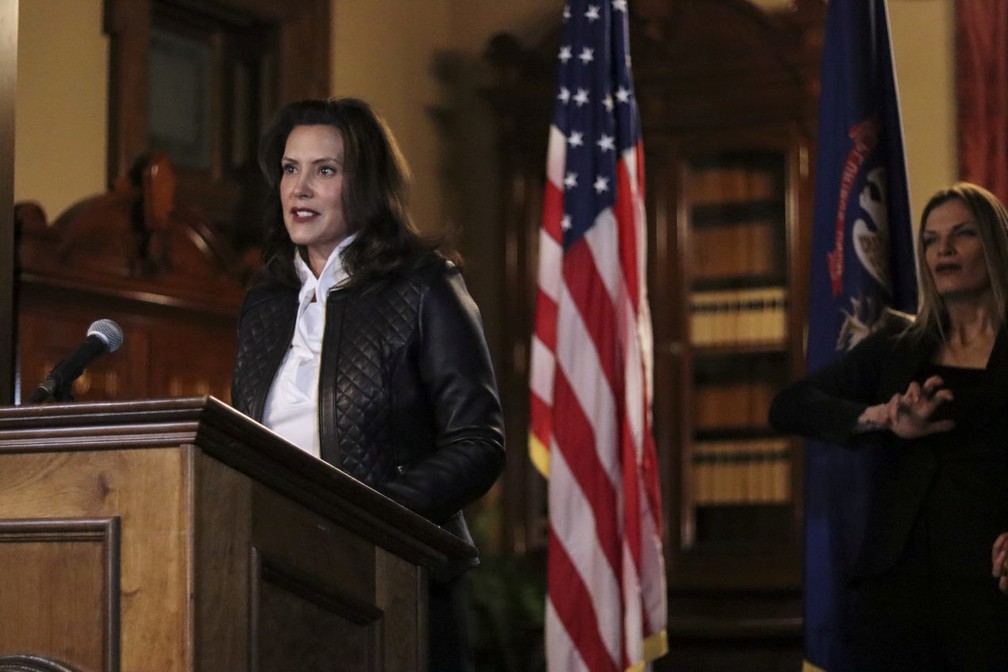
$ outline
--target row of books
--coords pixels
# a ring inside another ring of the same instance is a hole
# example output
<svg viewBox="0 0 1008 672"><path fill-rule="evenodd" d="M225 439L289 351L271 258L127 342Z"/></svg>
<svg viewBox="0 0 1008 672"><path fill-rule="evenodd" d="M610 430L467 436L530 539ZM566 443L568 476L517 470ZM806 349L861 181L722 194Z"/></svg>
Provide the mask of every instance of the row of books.
<svg viewBox="0 0 1008 672"><path fill-rule="evenodd" d="M765 287L749 289L694 292L690 298L690 339L692 344L702 346L782 343L786 340L787 328L787 301L784 287Z"/></svg>
<svg viewBox="0 0 1008 672"><path fill-rule="evenodd" d="M782 170L768 170L758 171L748 167L727 166L706 168L690 171L688 189L691 202L695 205L777 199L781 198L782 190L781 176Z"/></svg>
<svg viewBox="0 0 1008 672"><path fill-rule="evenodd" d="M784 261L783 243L781 239L783 224L769 221L750 222L692 228L690 249L693 280L708 280L744 276L781 274Z"/></svg>
<svg viewBox="0 0 1008 672"><path fill-rule="evenodd" d="M789 502L792 497L791 474L791 452L787 439L767 439L738 441L700 442L694 444L691 456L691 468L693 501L695 505L714 504L763 504Z"/></svg>
<svg viewBox="0 0 1008 672"><path fill-rule="evenodd" d="M777 389L771 383L754 381L712 385L699 385L695 388L694 399L694 421L695 429L701 431L729 427L762 427L766 425L770 403Z"/></svg>

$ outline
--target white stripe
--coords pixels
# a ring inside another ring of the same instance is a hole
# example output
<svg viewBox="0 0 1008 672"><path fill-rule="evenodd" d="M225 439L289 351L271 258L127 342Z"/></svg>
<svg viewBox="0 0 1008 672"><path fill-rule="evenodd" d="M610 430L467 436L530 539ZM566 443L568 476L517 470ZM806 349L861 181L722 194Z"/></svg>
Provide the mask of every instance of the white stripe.
<svg viewBox="0 0 1008 672"><path fill-rule="evenodd" d="M624 348L624 378L625 386L623 391L625 411L638 465L642 461L643 435L646 425L646 403L642 400L644 380L637 325L628 296L624 293L620 299Z"/></svg>
<svg viewBox="0 0 1008 672"><path fill-rule="evenodd" d="M622 548L623 606L624 645L626 649L627 659L631 664L641 660L643 652L643 628L642 619L641 588L636 565L625 536Z"/></svg>
<svg viewBox="0 0 1008 672"><path fill-rule="evenodd" d="M550 236L542 227L539 234L539 264L538 287L555 302L557 303L562 282L563 260L563 250L562 245Z"/></svg>
<svg viewBox="0 0 1008 672"><path fill-rule="evenodd" d="M622 152L620 159L623 163L627 172L632 194L629 195L637 202L642 201L642 193L638 171L636 145L632 145Z"/></svg>
<svg viewBox="0 0 1008 672"><path fill-rule="evenodd" d="M530 390L548 406L552 406L553 400L555 369L555 358L553 353L537 336L533 335L531 353L530 380Z"/></svg>
<svg viewBox="0 0 1008 672"><path fill-rule="evenodd" d="M618 224L611 210L607 209L596 219L596 224L585 236L601 278L616 309L617 329L617 339L624 347L624 359L623 363L625 387L624 394L629 426L639 462L641 458L642 435L645 425L644 410L646 406L641 399L641 392L646 393L642 366L641 341L642 335L637 316L637 307L633 305L628 294L618 254ZM638 256L638 262L647 261ZM647 313L646 303L644 309Z"/></svg>
<svg viewBox="0 0 1008 672"><path fill-rule="evenodd" d="M615 303L620 289L623 285L622 274L619 257L618 225L612 209L606 208L596 217L594 225L586 232L585 237L599 275L605 287L611 301Z"/></svg>
<svg viewBox="0 0 1008 672"><path fill-rule="evenodd" d="M640 572L643 579L642 596L648 619L647 636L665 629L667 617L667 605L666 578L662 545L655 522L655 518L650 509L645 488L641 489L642 511L641 530L642 534L641 547L641 567Z"/></svg>
<svg viewBox="0 0 1008 672"><path fill-rule="evenodd" d="M637 270L638 305L634 307L637 338L640 348L640 359L644 368L644 390L645 408L650 409L653 396L653 367L654 363L652 323L648 300L647 267L647 219L644 198L643 187L640 183L637 173L636 151L624 152L624 160L631 177L630 182L633 193L634 226L636 233L638 266Z"/></svg>
<svg viewBox="0 0 1008 672"><path fill-rule="evenodd" d="M560 619L551 601L547 600L546 605L545 620L547 670L555 672L567 671L578 672L588 669Z"/></svg>
<svg viewBox="0 0 1008 672"><path fill-rule="evenodd" d="M602 549L594 512L581 487L570 470L560 450L552 445L551 450L549 500L550 521L557 541L563 546L590 594L595 615L603 642L614 662L620 663L622 631L618 606L621 601L618 580Z"/></svg>
<svg viewBox="0 0 1008 672"><path fill-rule="evenodd" d="M549 133L546 172L547 179L556 187L563 191L564 179L564 174L566 162L566 150L567 140L565 136L555 125L551 124Z"/></svg>
<svg viewBox="0 0 1008 672"><path fill-rule="evenodd" d="M564 286L558 303L557 332L558 343L556 356L559 367L569 382L578 403L592 428L595 441L595 449L613 487L620 491L620 465L618 457L612 447L618 443L618 428L616 424L616 404L612 389L608 385L593 341L568 289Z"/></svg>

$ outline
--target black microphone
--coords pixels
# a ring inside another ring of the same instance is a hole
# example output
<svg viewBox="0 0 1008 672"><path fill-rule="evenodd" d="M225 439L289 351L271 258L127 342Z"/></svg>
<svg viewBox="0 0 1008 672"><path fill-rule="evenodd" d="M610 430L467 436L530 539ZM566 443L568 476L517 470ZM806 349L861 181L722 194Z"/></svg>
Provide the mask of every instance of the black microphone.
<svg viewBox="0 0 1008 672"><path fill-rule="evenodd" d="M70 386L83 372L86 366L106 352L115 352L122 345L124 338L122 329L115 321L108 319L101 319L92 323L88 329L86 338L76 350L58 364L29 398L28 403L38 403L53 399L61 401L69 399Z"/></svg>

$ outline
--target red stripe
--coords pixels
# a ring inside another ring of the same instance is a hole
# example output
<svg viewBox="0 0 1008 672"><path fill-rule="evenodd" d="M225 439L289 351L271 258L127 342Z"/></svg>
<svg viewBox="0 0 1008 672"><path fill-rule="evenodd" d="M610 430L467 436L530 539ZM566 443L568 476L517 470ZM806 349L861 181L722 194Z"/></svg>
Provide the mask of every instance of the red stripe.
<svg viewBox="0 0 1008 672"><path fill-rule="evenodd" d="M618 496L596 452L596 439L589 421L568 383L567 378L558 370L555 384L554 417L563 418L554 428L554 440L570 470L593 512L598 541L614 575L620 577L620 538L617 503Z"/></svg>
<svg viewBox="0 0 1008 672"><path fill-rule="evenodd" d="M609 655L598 627L598 623L589 591L551 526L549 537L548 566L549 595L557 615L586 665L591 672L617 672L617 666Z"/></svg>
<svg viewBox="0 0 1008 672"><path fill-rule="evenodd" d="M598 355L603 374L610 389L620 389L622 376L619 372L622 366L618 359L618 350L615 328L617 317L610 297L599 275L586 238L582 237L565 252L563 267L565 283L592 340L592 344L578 343L578 348L593 345Z"/></svg>
<svg viewBox="0 0 1008 672"><path fill-rule="evenodd" d="M625 422L622 424L621 453L624 506L624 536L635 566L639 572L641 565L641 519L639 481L636 452L629 424Z"/></svg>
<svg viewBox="0 0 1008 672"><path fill-rule="evenodd" d="M647 409L648 417L642 453L641 475L647 494L651 515L654 521L657 536L661 539L663 527L660 486L658 478L658 467L655 444L651 427L650 413Z"/></svg>
<svg viewBox="0 0 1008 672"><path fill-rule="evenodd" d="M558 243L562 242L563 234L561 224L563 213L563 207L564 193L560 188L547 180L544 195L542 229L544 231Z"/></svg>
<svg viewBox="0 0 1008 672"><path fill-rule="evenodd" d="M535 323L536 336L550 351L555 353L557 345L557 303L540 289L537 295Z"/></svg>
<svg viewBox="0 0 1008 672"><path fill-rule="evenodd" d="M552 408L536 394L530 394L530 424L532 433L548 451L550 449L552 428Z"/></svg>
<svg viewBox="0 0 1008 672"><path fill-rule="evenodd" d="M636 212L637 204L631 189L630 177L626 167L625 161L621 159L617 164L617 197L614 206L614 214L617 221L620 263L623 270L623 276L632 305L635 318L640 298L640 291L638 278L639 262L637 252L638 245L636 221Z"/></svg>

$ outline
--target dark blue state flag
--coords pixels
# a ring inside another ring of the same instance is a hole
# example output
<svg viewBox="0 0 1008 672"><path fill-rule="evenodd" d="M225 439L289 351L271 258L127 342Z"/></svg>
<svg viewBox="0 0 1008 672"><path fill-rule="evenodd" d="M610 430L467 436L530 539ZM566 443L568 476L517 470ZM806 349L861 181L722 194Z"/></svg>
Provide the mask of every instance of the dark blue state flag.
<svg viewBox="0 0 1008 672"><path fill-rule="evenodd" d="M810 372L817 371L876 329L886 307L914 313L917 296L908 188L885 0L832 0L828 5L822 68L810 297L807 365ZM862 539L868 486L875 464L873 453L809 441L805 453L805 670L834 670L844 654L838 628L846 616L848 571Z"/></svg>

